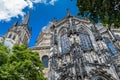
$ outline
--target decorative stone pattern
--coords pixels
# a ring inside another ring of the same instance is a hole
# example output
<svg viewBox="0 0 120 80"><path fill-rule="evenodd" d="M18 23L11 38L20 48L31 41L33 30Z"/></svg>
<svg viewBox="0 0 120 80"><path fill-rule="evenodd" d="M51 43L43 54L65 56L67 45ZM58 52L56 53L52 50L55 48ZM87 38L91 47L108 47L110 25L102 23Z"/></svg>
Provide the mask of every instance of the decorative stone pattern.
<svg viewBox="0 0 120 80"><path fill-rule="evenodd" d="M45 67L43 71L48 80L120 80L120 29L116 29L112 27L110 28L105 27L101 24L94 25L89 19L85 18L81 19L77 17L73 16L68 12L66 17L65 17L61 20L58 23L55 19L53 22L53 25L49 27L46 31L46 32L41 31L36 42L36 46L34 46L29 48L30 50L38 52L40 57ZM23 44L27 45L29 41L31 33L31 29L28 27L29 15L29 13L24 19L20 25L18 26L17 21L10 30L8 30L8 31L4 38L0 39L5 39L5 43L9 44L11 47L15 44Z"/></svg>
<svg viewBox="0 0 120 80"><path fill-rule="evenodd" d="M120 33L119 31L120 29L115 29L113 28L109 29L105 27L101 24L94 25L87 19L82 19L75 17L71 15L67 15L65 18L58 22L57 22L50 27L51 29L51 39L50 52L50 56L49 60L50 64L49 76L48 79L51 80L119 80L120 74L119 70L120 64L120 60L119 56L120 54L119 49L120 51L120 40L119 42L120 37Z"/></svg>

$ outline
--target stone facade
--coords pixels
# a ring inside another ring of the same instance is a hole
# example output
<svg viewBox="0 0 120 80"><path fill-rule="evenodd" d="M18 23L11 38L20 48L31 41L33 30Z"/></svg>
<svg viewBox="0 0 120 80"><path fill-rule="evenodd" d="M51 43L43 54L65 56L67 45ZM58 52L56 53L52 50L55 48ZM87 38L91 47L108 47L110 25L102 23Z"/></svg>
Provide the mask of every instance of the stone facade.
<svg viewBox="0 0 120 80"><path fill-rule="evenodd" d="M29 48L29 49L33 51L38 52L40 57L40 61L41 59L43 63L45 68L44 68L43 72L44 72L46 78L48 78L48 73L50 68L49 63L49 61L48 61L50 57L50 41L51 39L50 28L45 32L41 31L38 37L36 44L37 45Z"/></svg>
<svg viewBox="0 0 120 80"><path fill-rule="evenodd" d="M120 80L119 78L120 76L120 52L120 29L117 29L113 28L109 29L105 27L100 24L95 25L87 19L85 18L81 19L68 14L65 18L58 22L54 22L53 26L51 26L51 38L50 55L49 62L50 62L49 66L50 66L49 76L48 79L51 80Z"/></svg>
<svg viewBox="0 0 120 80"><path fill-rule="evenodd" d="M43 71L48 80L120 80L120 29L116 29L112 27L110 28L105 27L101 24L94 25L91 21L86 18L81 19L77 17L73 16L68 12L66 16L61 20L58 22L55 20L53 20L53 25L49 27L46 31L46 32L41 31L39 35L35 46L29 48L30 50L38 52L40 57L45 67L44 71ZM21 24L20 25L16 24L19 22L16 22L10 30L6 33L5 37L0 39L5 39L5 43L10 45L8 46L12 46L17 43L18 44L23 44L27 45L29 41L31 33L31 29L28 27L29 15L29 13L23 20Z"/></svg>
<svg viewBox="0 0 120 80"><path fill-rule="evenodd" d="M120 29L117 29L113 28L109 29L100 24L95 25L87 19L85 18L81 19L77 17L73 16L68 12L66 17L64 18L58 22L55 20L53 20L53 25L49 27L46 31L46 32L41 31L41 32L36 43L37 45L30 48L32 51L36 51L39 52L40 58L42 61L45 67L44 71L45 75L48 79L49 80L120 80L119 78L120 76L120 60L119 56L120 44Z"/></svg>

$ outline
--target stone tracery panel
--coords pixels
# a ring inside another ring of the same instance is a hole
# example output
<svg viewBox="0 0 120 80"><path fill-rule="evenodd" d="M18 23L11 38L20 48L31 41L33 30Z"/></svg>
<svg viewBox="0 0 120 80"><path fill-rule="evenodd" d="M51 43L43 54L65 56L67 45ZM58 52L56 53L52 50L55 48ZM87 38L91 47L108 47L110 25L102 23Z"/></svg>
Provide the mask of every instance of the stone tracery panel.
<svg viewBox="0 0 120 80"><path fill-rule="evenodd" d="M80 45L82 49L86 51L86 50L90 50L94 48L93 47L90 37L90 36L87 31L86 32L83 28L79 28L78 30L80 34L79 35L80 41Z"/></svg>
<svg viewBox="0 0 120 80"><path fill-rule="evenodd" d="M70 49L69 38L68 40L67 33L67 29L63 28L60 33L59 36L60 34L60 40L61 46L62 54L67 53Z"/></svg>

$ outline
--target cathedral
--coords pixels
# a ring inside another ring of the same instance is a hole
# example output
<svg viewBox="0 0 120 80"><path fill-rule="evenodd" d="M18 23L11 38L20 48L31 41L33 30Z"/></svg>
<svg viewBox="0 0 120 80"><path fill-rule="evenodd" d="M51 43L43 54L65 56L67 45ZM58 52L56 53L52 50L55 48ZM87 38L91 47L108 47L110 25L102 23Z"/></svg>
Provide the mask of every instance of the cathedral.
<svg viewBox="0 0 120 80"><path fill-rule="evenodd" d="M44 31L41 31L36 42L36 45L29 48L30 50L35 51L39 53L40 59L42 61L45 68L43 71L48 80L120 80L120 29L117 29L112 26L109 28L105 27L101 24L93 24L89 19L85 18L81 18L74 16L71 15L69 11L67 11L67 13L65 17L59 21L55 19L53 20L53 24ZM26 17L23 20L19 26L16 21L11 28L6 34L4 38L5 42L5 44L9 44L9 46L13 46L15 44L23 44L28 45L31 34L31 29L28 25L30 14L29 16L29 12ZM1 37L0 40L2 39Z"/></svg>

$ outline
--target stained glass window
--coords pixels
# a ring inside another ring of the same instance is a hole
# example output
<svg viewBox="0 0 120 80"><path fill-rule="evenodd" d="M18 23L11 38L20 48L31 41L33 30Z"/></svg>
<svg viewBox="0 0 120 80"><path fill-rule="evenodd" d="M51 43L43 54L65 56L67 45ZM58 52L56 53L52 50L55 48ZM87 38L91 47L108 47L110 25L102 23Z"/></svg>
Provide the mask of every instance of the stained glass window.
<svg viewBox="0 0 120 80"><path fill-rule="evenodd" d="M117 50L111 41L106 37L104 37L104 40L107 45L108 48L113 55L117 53Z"/></svg>
<svg viewBox="0 0 120 80"><path fill-rule="evenodd" d="M108 43L108 46L112 53L115 54L117 53L117 50L116 50L114 45L112 43Z"/></svg>
<svg viewBox="0 0 120 80"><path fill-rule="evenodd" d="M42 62L45 68L46 67L47 69L48 65L48 56L43 56L42 58Z"/></svg>
<svg viewBox="0 0 120 80"><path fill-rule="evenodd" d="M62 54L67 53L70 49L69 41L67 36L67 32L64 28L61 32L61 44Z"/></svg>
<svg viewBox="0 0 120 80"><path fill-rule="evenodd" d="M82 28L79 29L80 35L79 34L80 41L80 45L83 50L91 50L93 47L89 34Z"/></svg>

